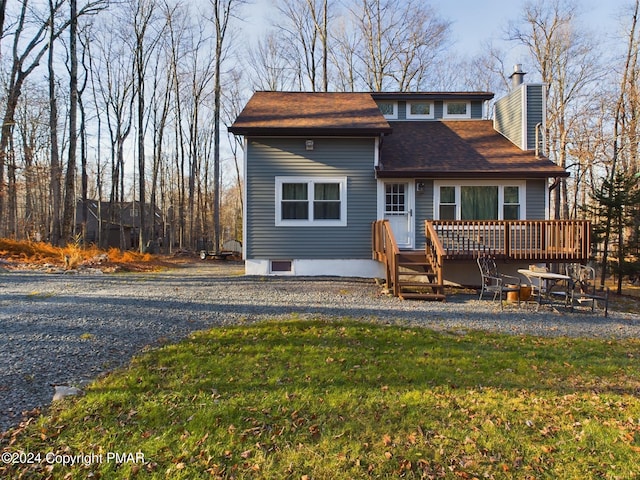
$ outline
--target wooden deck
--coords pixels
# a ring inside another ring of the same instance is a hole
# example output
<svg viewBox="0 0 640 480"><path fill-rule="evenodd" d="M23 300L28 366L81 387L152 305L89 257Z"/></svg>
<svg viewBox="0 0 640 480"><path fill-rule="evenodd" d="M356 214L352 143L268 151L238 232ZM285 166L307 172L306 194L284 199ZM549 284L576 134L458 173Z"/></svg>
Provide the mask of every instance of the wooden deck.
<svg viewBox="0 0 640 480"><path fill-rule="evenodd" d="M478 256L489 255L499 259L540 263L584 263L589 259L591 240L591 223L583 220L456 221L425 221L425 250L409 252L399 251L388 221L375 221L372 227L372 242L373 258L385 264L387 283L390 292L399 297L444 300L443 272L446 262L475 260Z"/></svg>
<svg viewBox="0 0 640 480"><path fill-rule="evenodd" d="M444 259L457 260L473 260L481 255L489 255L499 258L547 263L561 263L584 262L589 258L591 241L591 223L583 220L521 220L519 221L425 221L425 230L428 244L430 237L437 236L442 246Z"/></svg>

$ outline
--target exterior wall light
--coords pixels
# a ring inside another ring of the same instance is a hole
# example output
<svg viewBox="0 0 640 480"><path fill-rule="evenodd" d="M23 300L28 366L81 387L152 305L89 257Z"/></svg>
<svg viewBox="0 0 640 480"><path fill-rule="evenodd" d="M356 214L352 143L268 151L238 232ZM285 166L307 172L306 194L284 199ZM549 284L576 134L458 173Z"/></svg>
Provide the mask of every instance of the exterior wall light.
<svg viewBox="0 0 640 480"><path fill-rule="evenodd" d="M314 140L306 140L305 143L306 150L314 150Z"/></svg>

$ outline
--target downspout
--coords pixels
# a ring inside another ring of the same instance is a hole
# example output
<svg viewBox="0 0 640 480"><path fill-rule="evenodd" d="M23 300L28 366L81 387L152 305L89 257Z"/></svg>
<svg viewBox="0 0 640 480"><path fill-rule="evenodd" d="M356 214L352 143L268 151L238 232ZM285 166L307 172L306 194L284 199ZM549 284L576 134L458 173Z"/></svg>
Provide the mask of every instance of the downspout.
<svg viewBox="0 0 640 480"><path fill-rule="evenodd" d="M551 202L551 195L552 191L559 187L561 181L560 177L555 177L551 185L550 185L548 189L547 200L547 218L549 218L550 220L551 214L550 210Z"/></svg>
<svg viewBox="0 0 640 480"><path fill-rule="evenodd" d="M536 124L535 129L535 154L536 158L540 158L540 135L541 137L540 131L544 125L540 122ZM546 150L546 147L541 150ZM543 137L543 142L544 140L544 135Z"/></svg>

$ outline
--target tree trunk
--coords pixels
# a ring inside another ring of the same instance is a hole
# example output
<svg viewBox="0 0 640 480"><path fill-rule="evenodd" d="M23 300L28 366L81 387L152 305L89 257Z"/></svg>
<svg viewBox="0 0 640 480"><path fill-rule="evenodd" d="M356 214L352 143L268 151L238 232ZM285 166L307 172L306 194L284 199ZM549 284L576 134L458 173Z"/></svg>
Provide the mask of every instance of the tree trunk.
<svg viewBox="0 0 640 480"><path fill-rule="evenodd" d="M70 25L70 42L69 46L70 72L70 97L69 120L69 149L65 182L64 209L62 223L62 238L63 242L70 242L74 234L75 226L76 193L75 184L76 171L77 135L78 77L77 44L77 4L76 0L69 0L71 20Z"/></svg>

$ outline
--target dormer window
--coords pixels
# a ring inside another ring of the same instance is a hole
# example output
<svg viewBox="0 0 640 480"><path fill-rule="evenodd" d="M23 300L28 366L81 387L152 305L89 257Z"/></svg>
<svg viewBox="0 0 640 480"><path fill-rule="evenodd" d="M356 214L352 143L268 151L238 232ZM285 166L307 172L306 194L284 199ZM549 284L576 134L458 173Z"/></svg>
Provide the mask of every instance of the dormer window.
<svg viewBox="0 0 640 480"><path fill-rule="evenodd" d="M386 119L398 119L398 106L396 101L392 101L379 100L377 103L380 110Z"/></svg>
<svg viewBox="0 0 640 480"><path fill-rule="evenodd" d="M407 103L407 119L434 119L434 106L433 102L425 101L411 101Z"/></svg>
<svg viewBox="0 0 640 480"><path fill-rule="evenodd" d="M444 118L454 119L455 118L471 118L471 106L470 102L466 101L449 101L444 103Z"/></svg>

